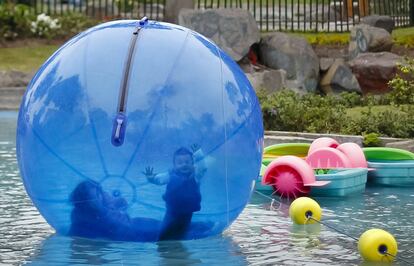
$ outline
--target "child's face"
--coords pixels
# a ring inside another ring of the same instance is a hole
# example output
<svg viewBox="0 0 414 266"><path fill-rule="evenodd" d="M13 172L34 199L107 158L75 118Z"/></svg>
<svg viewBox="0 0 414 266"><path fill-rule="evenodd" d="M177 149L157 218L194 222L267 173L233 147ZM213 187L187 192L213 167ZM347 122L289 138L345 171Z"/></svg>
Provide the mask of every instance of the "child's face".
<svg viewBox="0 0 414 266"><path fill-rule="evenodd" d="M178 172L184 174L188 174L194 171L193 160L191 156L189 155L177 155L174 160L174 169Z"/></svg>

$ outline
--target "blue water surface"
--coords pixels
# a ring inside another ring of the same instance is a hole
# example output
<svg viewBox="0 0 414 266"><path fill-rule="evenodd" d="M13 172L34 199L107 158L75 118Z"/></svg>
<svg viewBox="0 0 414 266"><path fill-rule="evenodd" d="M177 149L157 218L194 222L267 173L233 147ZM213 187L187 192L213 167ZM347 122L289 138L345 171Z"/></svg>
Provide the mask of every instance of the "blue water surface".
<svg viewBox="0 0 414 266"><path fill-rule="evenodd" d="M135 243L91 240L59 236L55 234L53 229L48 225L33 205L25 192L19 173L15 156L15 129L17 113L11 112L0 112L0 265L145 265L367 265L372 265L363 262L357 252L357 244L351 239L323 226L293 226L288 217L288 205L275 202L272 206L268 198L255 194L243 212L233 224L220 236L191 241L169 241L157 243ZM366 230L375 227L384 229L394 234L399 243L400 254L409 262L414 263L414 192L412 188L395 188L369 187L364 194L343 199L331 198L323 198L317 199L324 209L323 221L356 237ZM393 265L408 265L402 261Z"/></svg>

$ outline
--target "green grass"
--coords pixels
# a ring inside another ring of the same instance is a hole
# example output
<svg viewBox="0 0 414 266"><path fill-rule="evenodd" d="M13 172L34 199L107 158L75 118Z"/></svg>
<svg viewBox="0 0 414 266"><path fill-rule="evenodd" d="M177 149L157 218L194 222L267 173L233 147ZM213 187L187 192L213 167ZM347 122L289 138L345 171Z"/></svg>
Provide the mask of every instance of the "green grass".
<svg viewBox="0 0 414 266"><path fill-rule="evenodd" d="M414 27L409 27L407 28L402 28L394 30L392 35L395 43L401 45L408 47L414 48Z"/></svg>
<svg viewBox="0 0 414 266"><path fill-rule="evenodd" d="M58 47L57 45L37 45L35 46L22 47L12 48L0 48L0 70L15 70L27 72L37 70L41 65Z"/></svg>
<svg viewBox="0 0 414 266"><path fill-rule="evenodd" d="M323 33L305 32L301 33L300 31L295 33L289 33L297 36L302 37L306 39L310 43L314 45L347 45L349 42L349 38L350 34L346 32L344 33ZM410 48L414 48L414 27L410 27L404 28L395 29L392 34L394 41L396 44L405 46Z"/></svg>
<svg viewBox="0 0 414 266"><path fill-rule="evenodd" d="M345 45L349 43L350 34L348 33L326 33L302 32L299 32L295 33L290 33L293 35L304 38L311 44L314 45Z"/></svg>

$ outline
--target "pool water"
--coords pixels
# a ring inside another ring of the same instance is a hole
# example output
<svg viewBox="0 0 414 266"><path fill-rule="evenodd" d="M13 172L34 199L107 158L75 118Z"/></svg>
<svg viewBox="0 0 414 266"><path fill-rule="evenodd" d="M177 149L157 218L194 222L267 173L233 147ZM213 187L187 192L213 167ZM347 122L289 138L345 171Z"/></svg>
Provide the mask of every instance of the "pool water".
<svg viewBox="0 0 414 266"><path fill-rule="evenodd" d="M232 226L221 236L192 241L172 241L160 243L133 243L100 241L66 237L55 235L53 230L40 215L27 196L20 178L15 155L15 129L17 112L0 112L0 264L11 265L132 265L252 265L372 265L363 262L358 254L356 241L323 226L293 226L288 217L288 204L276 202L272 205L267 197L255 193L247 207ZM323 221L354 236L358 236L366 230L374 227L385 229L395 236L399 244L400 254L409 262L414 263L414 188L397 188L369 187L364 194L349 197L345 199L329 198L316 199L324 209ZM400 261L393 265L407 265L408 263Z"/></svg>

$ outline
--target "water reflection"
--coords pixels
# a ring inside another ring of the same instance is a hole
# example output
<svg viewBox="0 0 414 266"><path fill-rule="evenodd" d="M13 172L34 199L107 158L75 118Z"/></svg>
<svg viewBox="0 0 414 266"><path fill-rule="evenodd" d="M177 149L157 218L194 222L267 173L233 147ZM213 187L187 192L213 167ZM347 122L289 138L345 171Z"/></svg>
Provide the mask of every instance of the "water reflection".
<svg viewBox="0 0 414 266"><path fill-rule="evenodd" d="M217 237L194 241L166 241L155 243L111 242L102 241L79 238L73 238L53 235L44 240L42 245L36 254L27 260L27 265L71 265L75 264L86 265L191 265L209 265L219 263L225 265L247 265L246 259L242 253L239 246L234 243L231 237Z"/></svg>
<svg viewBox="0 0 414 266"><path fill-rule="evenodd" d="M207 265L356 265L372 266L361 261L355 241L339 234L323 226L312 231L308 228L292 226L288 216L288 204L276 204L271 209L269 199L255 194L244 211L226 232L221 236L192 241L153 243L110 242L57 236L37 211L26 194L17 167L15 156L15 126L17 114L0 112L0 264L9 265L20 265L24 263L31 265L117 265L121 264L166 265L188 264ZM414 193L412 188L400 188L368 187L365 193L341 199L333 198L317 198L324 210L324 221L355 236L359 236L362 232L373 227L383 228L394 234L399 244L400 254L414 264L414 245L412 237L414 233ZM401 262L392 265L408 265Z"/></svg>

